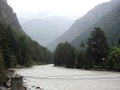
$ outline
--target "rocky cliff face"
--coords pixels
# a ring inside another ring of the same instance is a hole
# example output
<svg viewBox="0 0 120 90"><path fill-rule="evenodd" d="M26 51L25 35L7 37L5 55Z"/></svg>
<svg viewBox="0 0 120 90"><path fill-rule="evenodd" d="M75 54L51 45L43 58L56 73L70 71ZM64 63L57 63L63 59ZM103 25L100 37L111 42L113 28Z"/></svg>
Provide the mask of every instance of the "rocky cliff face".
<svg viewBox="0 0 120 90"><path fill-rule="evenodd" d="M7 4L7 0L0 0L0 20L1 20L6 23L9 24L15 29L19 31L23 32L21 27L19 23L15 13L13 11L11 7Z"/></svg>

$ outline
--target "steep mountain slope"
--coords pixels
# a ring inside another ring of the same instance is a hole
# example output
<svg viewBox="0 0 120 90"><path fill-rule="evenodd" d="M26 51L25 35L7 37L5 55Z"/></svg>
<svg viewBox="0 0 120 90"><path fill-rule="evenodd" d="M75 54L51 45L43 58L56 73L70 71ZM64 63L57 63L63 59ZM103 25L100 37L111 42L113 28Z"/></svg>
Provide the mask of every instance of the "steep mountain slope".
<svg viewBox="0 0 120 90"><path fill-rule="evenodd" d="M119 0L112 0L114 1L104 3L97 6L86 14L86 15L79 19L71 26L69 30L64 33L64 34L54 41L49 44L48 47L49 49L54 50L58 43L67 41L71 42L72 41L77 37L83 34L88 28L96 23L103 17L107 14L112 11L113 7L114 9L118 4Z"/></svg>
<svg viewBox="0 0 120 90"><path fill-rule="evenodd" d="M22 26L25 32L35 40L36 40L41 44L45 46L46 45L50 42L52 41L62 34L63 34L63 32L69 28L71 24L71 22L66 19L58 17L48 17L50 18L40 19L33 19L27 22L22 24Z"/></svg>
<svg viewBox="0 0 120 90"><path fill-rule="evenodd" d="M15 13L14 13L12 8L7 4L7 0L0 0L0 20L4 21L5 23L9 24L15 29L19 31L23 32L23 31L19 23Z"/></svg>
<svg viewBox="0 0 120 90"><path fill-rule="evenodd" d="M16 16L15 15L12 10L12 8L10 8L4 0L0 0L0 57L2 57L5 66L5 67L9 68L11 67L15 67L15 64L20 65L29 66L33 64L33 62L45 63L49 63L50 59L51 54L52 55L49 50L48 50L44 47L40 45L35 41L34 41L28 36L27 36L21 28L21 26L20 26Z"/></svg>
<svg viewBox="0 0 120 90"><path fill-rule="evenodd" d="M27 66L27 67L37 63L38 64L44 64L51 63L52 57L52 56L51 52L44 47L40 45L35 41L34 41L24 33L24 32L21 28L17 19L16 15L13 13L12 8L10 8L7 4L6 0L0 0L0 78L0 86L6 86L6 83L8 80L9 73L6 71L10 68L18 67L23 66Z"/></svg>
<svg viewBox="0 0 120 90"><path fill-rule="evenodd" d="M95 28L93 27L100 27L105 33L107 37L110 44L110 45L115 44L116 44L118 40L120 37L120 0L117 5L107 14L104 16L97 22L93 25L92 25L85 30L86 31L74 39L71 43L73 46L78 47L79 47L80 43L81 40L86 41L86 40L90 35L91 31Z"/></svg>

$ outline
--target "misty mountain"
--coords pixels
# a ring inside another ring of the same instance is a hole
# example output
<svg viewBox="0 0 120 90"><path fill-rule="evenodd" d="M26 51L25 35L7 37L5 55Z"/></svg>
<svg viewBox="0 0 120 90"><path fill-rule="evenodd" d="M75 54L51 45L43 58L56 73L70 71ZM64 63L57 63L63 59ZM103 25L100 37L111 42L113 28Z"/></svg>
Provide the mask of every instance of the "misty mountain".
<svg viewBox="0 0 120 90"><path fill-rule="evenodd" d="M21 27L19 23L15 13L14 13L12 8L7 4L7 0L0 0L0 56L3 57L3 61L4 61L6 66L10 67L11 67L11 66L8 66L11 64L12 66L13 67L15 67L14 63L15 64L24 65L24 66L28 65L28 66L33 64L32 62L36 61L42 63L48 63L50 62L50 58L52 54L51 53L48 49L42 46L37 42L36 41L31 39L31 37L30 37L25 33L24 32Z"/></svg>
<svg viewBox="0 0 120 90"><path fill-rule="evenodd" d="M73 43L71 44L77 47L79 46L80 42L83 38L80 37L82 36L87 38L88 36L87 34L85 37L84 33L89 31L90 33L89 29L90 31L92 27L92 31L93 30L95 26L100 26L96 23L100 23L102 18L104 17L108 17L109 15L113 10L114 9L116 9L119 4L120 1L118 0L112 0L112 1L100 4L101 5L98 5L88 12L86 15L79 19L75 21L75 23L62 35L54 41L49 44L48 47L50 50L54 50L55 48L58 44L58 43L67 41ZM105 22L107 21L103 21L101 22Z"/></svg>
<svg viewBox="0 0 120 90"><path fill-rule="evenodd" d="M64 18L60 17L48 17L50 18L40 19L33 19L26 22L22 24L22 26L25 32L35 40L36 40L41 44L45 46L46 45L57 38L59 36L65 32L70 26L72 22Z"/></svg>
<svg viewBox="0 0 120 90"><path fill-rule="evenodd" d="M37 64L47 64L52 62L52 53L46 48L42 46L37 42L32 40L30 37L25 34L20 25L16 16L11 7L7 4L7 0L0 0L0 78L0 86L6 86L7 80L7 79L11 77L10 72L8 72L9 67L10 68L23 67L23 66L27 67L31 66L36 63Z"/></svg>
<svg viewBox="0 0 120 90"><path fill-rule="evenodd" d="M23 31L18 21L16 14L14 13L12 8L7 4L7 0L0 0L0 20L5 22L6 23L11 25L12 27L13 28L19 31L23 32Z"/></svg>

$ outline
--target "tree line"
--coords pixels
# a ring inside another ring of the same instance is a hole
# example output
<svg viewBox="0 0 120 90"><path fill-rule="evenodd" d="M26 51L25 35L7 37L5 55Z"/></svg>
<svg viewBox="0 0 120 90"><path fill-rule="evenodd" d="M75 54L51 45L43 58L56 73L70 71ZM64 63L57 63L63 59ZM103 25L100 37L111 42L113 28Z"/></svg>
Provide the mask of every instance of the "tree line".
<svg viewBox="0 0 120 90"><path fill-rule="evenodd" d="M78 50L76 49L66 41L65 43L60 43L57 47L54 53L54 65L57 66L62 66L70 68L93 69L102 69L113 70L120 71L120 38L118 41L117 45L110 47L110 46L106 37L105 33L98 27L97 28L93 28L95 29L91 32L91 34L88 38L86 43L83 41L81 41L80 45L80 49Z"/></svg>
<svg viewBox="0 0 120 90"><path fill-rule="evenodd" d="M28 36L24 33L13 29L10 25L5 24L4 22L0 21L0 77L3 77L0 80L0 87L1 85L1 84L6 83L7 73L8 75L7 70L7 69L17 67L24 67L22 66L28 67L34 64L45 64L52 63L52 53L48 50L46 49L48 48L43 47L40 45L35 41L34 41Z"/></svg>

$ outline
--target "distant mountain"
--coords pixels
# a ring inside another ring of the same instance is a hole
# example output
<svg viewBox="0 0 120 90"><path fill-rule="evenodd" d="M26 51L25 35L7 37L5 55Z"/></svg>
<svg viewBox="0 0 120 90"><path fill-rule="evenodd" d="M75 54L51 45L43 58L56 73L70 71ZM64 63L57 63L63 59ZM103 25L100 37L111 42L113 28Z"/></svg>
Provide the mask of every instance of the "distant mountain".
<svg viewBox="0 0 120 90"><path fill-rule="evenodd" d="M5 23L9 24L15 29L19 31L23 32L23 31L19 23L15 13L14 13L12 8L7 4L7 0L0 0L0 20L5 22Z"/></svg>
<svg viewBox="0 0 120 90"><path fill-rule="evenodd" d="M50 18L40 19L33 19L22 24L22 26L25 32L35 40L36 40L41 44L45 46L49 43L54 40L59 36L65 32L71 25L72 24L71 21L68 20L64 18L58 17L48 17Z"/></svg>
<svg viewBox="0 0 120 90"><path fill-rule="evenodd" d="M75 45L73 46L78 47L80 43L80 41L84 38L81 38L82 36L87 38L89 35L89 34L85 36L84 33L89 31L90 32L89 30L93 29L95 26L99 26L100 27L97 23L100 23L102 18L106 17L110 16L109 15L113 10L114 8L116 11L117 6L119 6L120 0L111 0L113 1L103 3L99 5L98 5L87 13L86 15L81 18L77 20L76 21L65 33L54 41L49 44L48 47L50 50L54 50L55 48L58 44L58 43L68 41L72 43L72 45ZM106 22L104 21L106 20L102 21L102 22Z"/></svg>

